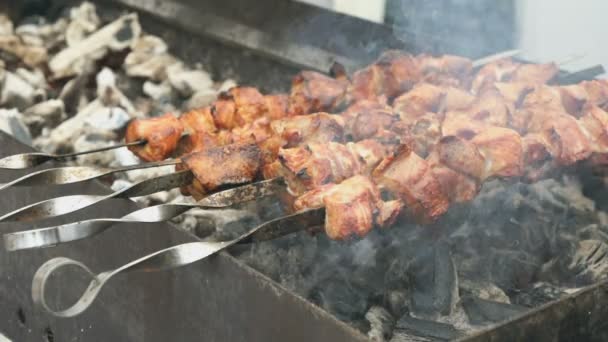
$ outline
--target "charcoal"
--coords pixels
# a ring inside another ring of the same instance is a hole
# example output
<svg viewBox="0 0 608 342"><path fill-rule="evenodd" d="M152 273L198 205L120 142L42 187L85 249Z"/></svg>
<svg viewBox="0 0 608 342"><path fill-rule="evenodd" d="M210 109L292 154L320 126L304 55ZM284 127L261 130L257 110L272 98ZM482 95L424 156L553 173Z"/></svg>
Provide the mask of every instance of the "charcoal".
<svg viewBox="0 0 608 342"><path fill-rule="evenodd" d="M528 310L526 307L487 300L481 298L470 296L466 296L462 298L462 303L470 322L473 324L482 325L501 322L519 315Z"/></svg>
<svg viewBox="0 0 608 342"><path fill-rule="evenodd" d="M519 250L500 250L496 249L487 261L490 272L491 281L503 289L514 289L526 287L530 285L539 269L540 271L541 262L539 258L529 253Z"/></svg>
<svg viewBox="0 0 608 342"><path fill-rule="evenodd" d="M517 293L511 296L511 303L528 307L536 307L559 299L567 294L562 288L545 282L534 283L530 288L524 289Z"/></svg>
<svg viewBox="0 0 608 342"><path fill-rule="evenodd" d="M344 274L338 273L322 281L312 290L311 299L325 310L330 312L343 321L351 321L360 318L364 313L368 305L368 296L366 290L353 284L350 280L348 274Z"/></svg>
<svg viewBox="0 0 608 342"><path fill-rule="evenodd" d="M414 283L412 297L412 310L417 314L427 314L439 313L443 315L449 315L453 312L454 307L458 300L458 281L456 269L448 244L444 242L438 242L431 247L429 253L420 257L412 267L412 274Z"/></svg>
<svg viewBox="0 0 608 342"><path fill-rule="evenodd" d="M384 308L380 306L372 306L365 315L365 319L369 322L370 328L367 334L371 341L376 341L380 342L387 341L390 339L395 321L392 315Z"/></svg>
<svg viewBox="0 0 608 342"><path fill-rule="evenodd" d="M395 329L393 334L394 336L391 342L398 341L408 341L403 336L415 336L424 338L428 338L429 341L440 341L456 339L464 335L463 333L449 324L436 322L434 321L415 318L407 315L402 317L396 322ZM419 341L425 341L424 339Z"/></svg>
<svg viewBox="0 0 608 342"><path fill-rule="evenodd" d="M569 274L574 277L573 281L576 286L580 286L589 285L605 279L608 275L608 245L604 242L597 240L584 240L579 242L578 247L575 254L572 256L570 264L568 266Z"/></svg>
<svg viewBox="0 0 608 342"><path fill-rule="evenodd" d="M495 285L489 282L481 280L472 281L470 280L460 280L459 283L460 291L461 295L471 296L491 301L509 304L510 300L506 293L502 289Z"/></svg>
<svg viewBox="0 0 608 342"><path fill-rule="evenodd" d="M608 242L608 233L605 225L591 224L577 230L577 238L585 240L596 240L604 242Z"/></svg>
<svg viewBox="0 0 608 342"><path fill-rule="evenodd" d="M390 290L385 296L384 301L386 306L391 314L395 317L400 317L407 313L410 304L409 301L409 297L406 291L400 290Z"/></svg>
<svg viewBox="0 0 608 342"><path fill-rule="evenodd" d="M139 77L158 82L166 80L167 76L167 67L178 62L177 59L168 53L168 48L165 42L158 37L150 35L144 35L136 40L133 45L132 50L126 57L124 63L124 68L128 76Z"/></svg>

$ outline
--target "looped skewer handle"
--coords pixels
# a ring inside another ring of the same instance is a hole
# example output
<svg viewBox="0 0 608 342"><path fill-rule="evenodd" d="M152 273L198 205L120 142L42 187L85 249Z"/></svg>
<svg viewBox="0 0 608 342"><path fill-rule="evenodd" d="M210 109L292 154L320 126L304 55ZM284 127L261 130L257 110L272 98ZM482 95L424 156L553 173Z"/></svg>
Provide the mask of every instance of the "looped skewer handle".
<svg viewBox="0 0 608 342"><path fill-rule="evenodd" d="M58 155L50 154L39 152L27 153L12 155L0 159L0 169L24 169L37 166L51 160L59 161L63 161L71 159L81 155L91 154L125 147L142 145L147 142L144 140L139 140L128 143L125 143L103 147L97 149Z"/></svg>
<svg viewBox="0 0 608 342"><path fill-rule="evenodd" d="M120 218L100 218L81 221L61 225L4 234L4 245L7 251L47 247L78 240L99 234L117 223L153 223L167 221L193 208L213 209L222 208L272 195L282 190L283 179L277 178L241 186L211 194L195 204L185 204L173 203L157 205L136 210Z"/></svg>
<svg viewBox="0 0 608 342"><path fill-rule="evenodd" d="M107 195L73 195L63 196L42 201L25 206L8 213L0 217L0 222L14 221L29 222L62 215L73 212L112 198L128 198L149 195L157 192L169 190L187 184L192 181L193 176L192 172L187 170L177 172L141 181L121 190L112 193Z"/></svg>
<svg viewBox="0 0 608 342"><path fill-rule="evenodd" d="M66 184L95 179L114 173L123 172L139 169L151 168L179 164L178 160L170 160L166 161L132 165L115 168L109 168L90 166L71 166L47 169L31 173L18 178L8 183L0 185L0 191L12 186L34 186L56 184Z"/></svg>
<svg viewBox="0 0 608 342"><path fill-rule="evenodd" d="M237 243L248 243L273 239L305 228L309 225L316 225L322 222L324 215L324 209L313 209L273 220L260 225L235 239L222 242L194 242L182 244L164 249L145 256L116 269L95 274L90 269L80 262L64 257L59 257L49 260L40 267L35 274L32 285L32 296L34 303L41 306L51 314L60 317L72 317L81 313L89 307L109 279L122 272L137 271L154 272L181 267L204 259L225 249ZM45 297L47 281L52 274L60 268L71 265L79 267L87 273L92 279L89 285L77 302L67 309L61 310L54 310L49 307Z"/></svg>

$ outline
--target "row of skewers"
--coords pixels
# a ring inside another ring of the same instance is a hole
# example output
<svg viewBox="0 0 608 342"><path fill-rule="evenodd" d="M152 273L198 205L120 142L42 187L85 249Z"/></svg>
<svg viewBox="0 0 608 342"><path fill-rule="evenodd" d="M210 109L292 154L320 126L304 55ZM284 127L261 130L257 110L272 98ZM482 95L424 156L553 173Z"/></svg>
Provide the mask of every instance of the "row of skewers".
<svg viewBox="0 0 608 342"><path fill-rule="evenodd" d="M388 51L372 64L348 77L338 65L330 77L306 70L295 77L289 94L263 95L252 87L236 87L223 94L210 106L185 113L178 117L170 114L155 118L135 120L127 128L126 143L131 151L147 163L137 168L176 164L176 173L140 183L107 196L68 196L36 203L0 217L0 221L38 219L73 211L109 198L138 196L176 187L200 201L196 204L167 204L141 209L119 219L98 219L14 233L5 235L5 247L10 250L48 246L97 234L117 222L154 222L167 220L193 207L221 207L278 193L285 182L289 196L283 196L295 214L269 222L234 240L217 244L206 242L196 246L203 257L237 242L270 239L320 222L331 239L365 236L373 227L389 227L400 217L413 218L423 223L433 222L447 211L450 204L471 201L487 179L510 177L533 181L543 177L558 166L567 166L586 159L601 163L608 149L608 82L595 80L567 86L552 85L559 73L555 64L522 64L506 58L489 63L476 70L470 60L454 56L414 56L396 51ZM79 181L133 168L109 169L75 167L72 173L63 168L38 171L3 186ZM43 279L63 264L51 262L42 267L36 279ZM87 308L76 305L59 315L74 315ZM0 160L0 165L18 164L19 158ZM41 294L36 297L48 309ZM287 228L292 222L300 222L296 227Z"/></svg>

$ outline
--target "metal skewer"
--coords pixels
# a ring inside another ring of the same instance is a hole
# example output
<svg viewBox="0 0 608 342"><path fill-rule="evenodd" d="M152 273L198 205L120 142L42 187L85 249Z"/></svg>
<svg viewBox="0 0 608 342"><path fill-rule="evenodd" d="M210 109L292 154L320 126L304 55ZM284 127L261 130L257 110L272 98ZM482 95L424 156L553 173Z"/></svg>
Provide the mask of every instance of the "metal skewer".
<svg viewBox="0 0 608 342"><path fill-rule="evenodd" d="M91 166L71 166L47 169L38 171L25 175L5 184L0 184L0 191L12 186L35 186L55 184L66 184L95 179L114 173L149 168L179 164L180 160L168 160L164 161L132 165L114 168Z"/></svg>
<svg viewBox="0 0 608 342"><path fill-rule="evenodd" d="M4 235L4 244L7 251L47 247L82 239L101 233L117 223L150 223L167 221L193 208L212 209L229 207L236 204L254 200L274 194L284 189L284 183L281 178L273 179L249 184L218 192L210 195L195 204L183 203L163 204L136 210L120 218L102 218L92 219L60 225L17 232Z"/></svg>
<svg viewBox="0 0 608 342"><path fill-rule="evenodd" d="M112 198L126 198L150 195L157 192L165 191L188 184L193 180L193 173L189 170L185 170L141 181L130 186L107 195L75 195L63 196L42 201L25 206L8 213L0 217L0 222L8 222L13 221L26 222L30 222L66 214L70 213Z"/></svg>
<svg viewBox="0 0 608 342"><path fill-rule="evenodd" d="M92 150L58 155L39 152L18 154L5 157L0 159L0 169L24 169L37 166L52 160L57 161L63 161L71 159L81 155L96 153L124 147L143 145L147 142L144 140L129 142L116 145L108 146Z"/></svg>
<svg viewBox="0 0 608 342"><path fill-rule="evenodd" d="M233 240L218 242L194 242L182 244L158 251L133 261L115 269L95 274L84 264L68 258L62 257L53 258L42 265L34 275L32 286L32 296L34 303L41 306L52 315L60 317L72 317L81 313L90 306L104 285L113 277L124 272L138 271L153 272L177 268L202 260L223 250L237 243L242 244L270 240L302 230L308 227L322 224L325 214L323 208L308 210L295 214L279 218L262 224ZM88 287L75 304L64 310L54 310L49 307L45 298L46 282L53 273L63 267L72 265L78 267L86 272L92 279Z"/></svg>

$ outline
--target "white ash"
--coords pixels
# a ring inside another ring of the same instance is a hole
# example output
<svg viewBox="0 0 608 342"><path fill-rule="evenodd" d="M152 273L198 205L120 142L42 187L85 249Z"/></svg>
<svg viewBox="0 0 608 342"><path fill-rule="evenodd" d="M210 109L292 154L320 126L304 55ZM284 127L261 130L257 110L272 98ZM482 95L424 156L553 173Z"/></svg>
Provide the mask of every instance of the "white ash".
<svg viewBox="0 0 608 342"><path fill-rule="evenodd" d="M79 74L87 61L88 60L98 60L105 56L109 51L117 51L129 48L142 32L136 14L128 14L117 19L113 22L108 24L92 34L61 51L49 60L49 67L56 78L73 76Z"/></svg>
<svg viewBox="0 0 608 342"><path fill-rule="evenodd" d="M1 130L13 136L22 143L31 145L32 139L28 129L23 119L23 115L19 111L15 109L0 109L0 130Z"/></svg>
<svg viewBox="0 0 608 342"><path fill-rule="evenodd" d="M127 55L123 66L128 76L139 77L159 82L167 79L167 68L174 64L179 63L178 59L168 53L168 48L164 41L158 37L150 35L144 35L135 41L131 52Z"/></svg>
<svg viewBox="0 0 608 342"><path fill-rule="evenodd" d="M66 30L65 37L68 46L73 46L84 39L87 36L97 30L100 24L100 20L97 15L95 6L91 3L85 2L78 7L72 8L70 11L70 18L71 20Z"/></svg>
<svg viewBox="0 0 608 342"><path fill-rule="evenodd" d="M39 101L44 100L44 92L40 92L24 79L13 72L5 71L2 76L2 90L0 94L0 106L7 108L18 108L19 110L23 110Z"/></svg>
<svg viewBox="0 0 608 342"><path fill-rule="evenodd" d="M29 128L32 135L39 135L44 127L53 127L67 118L63 101L58 99L52 99L37 104L26 109L24 113L24 122Z"/></svg>
<svg viewBox="0 0 608 342"><path fill-rule="evenodd" d="M171 86L177 90L182 97L189 97L197 92L206 91L212 88L213 83L209 74L201 70L190 70L186 68L180 63L176 63L167 67L168 80Z"/></svg>

